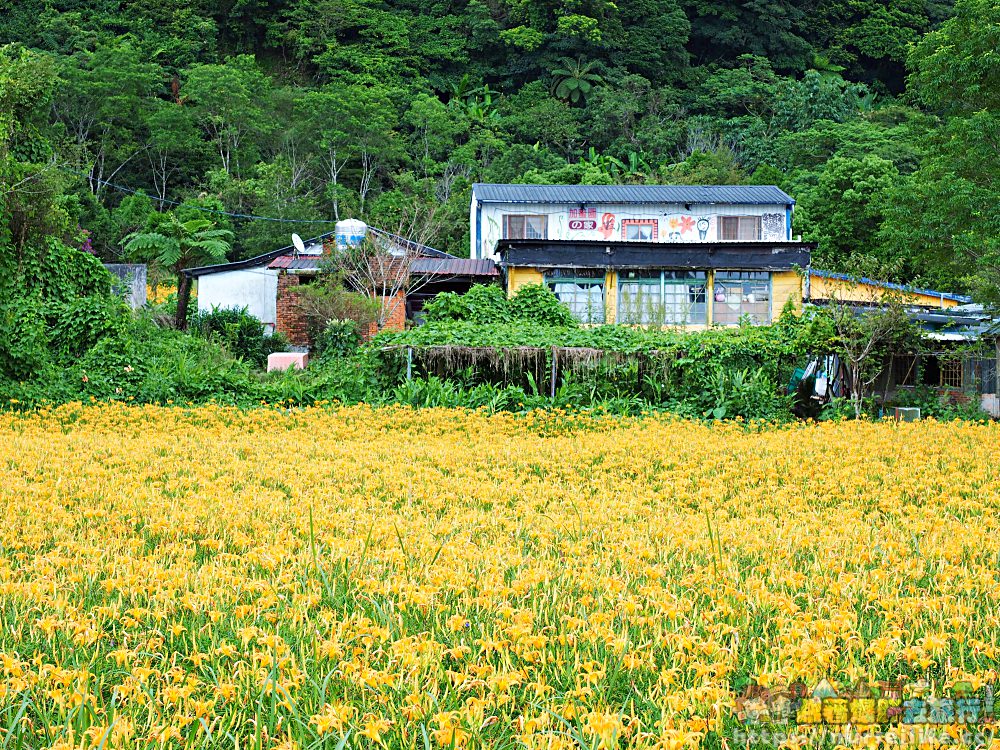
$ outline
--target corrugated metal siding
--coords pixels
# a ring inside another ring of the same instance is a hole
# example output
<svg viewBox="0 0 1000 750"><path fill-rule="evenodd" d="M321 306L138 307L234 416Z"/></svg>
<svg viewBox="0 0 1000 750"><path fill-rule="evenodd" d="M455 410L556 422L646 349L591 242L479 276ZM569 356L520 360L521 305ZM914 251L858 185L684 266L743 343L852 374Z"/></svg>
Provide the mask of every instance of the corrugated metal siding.
<svg viewBox="0 0 1000 750"><path fill-rule="evenodd" d="M576 185L531 185L478 183L474 185L474 194L479 201L510 203L609 203L748 204L757 205L772 204L790 205L795 202L789 195L775 186L693 186L671 185L642 186L622 185L600 186Z"/></svg>

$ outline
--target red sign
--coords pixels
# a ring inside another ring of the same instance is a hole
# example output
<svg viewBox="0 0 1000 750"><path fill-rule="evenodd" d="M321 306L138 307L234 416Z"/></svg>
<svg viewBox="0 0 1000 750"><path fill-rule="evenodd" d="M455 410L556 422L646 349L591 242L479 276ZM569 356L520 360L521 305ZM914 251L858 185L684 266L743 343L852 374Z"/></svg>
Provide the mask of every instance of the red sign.
<svg viewBox="0 0 1000 750"><path fill-rule="evenodd" d="M596 209L592 208L569 209L569 220L568 225L570 230L579 231L589 231L597 228L597 224Z"/></svg>

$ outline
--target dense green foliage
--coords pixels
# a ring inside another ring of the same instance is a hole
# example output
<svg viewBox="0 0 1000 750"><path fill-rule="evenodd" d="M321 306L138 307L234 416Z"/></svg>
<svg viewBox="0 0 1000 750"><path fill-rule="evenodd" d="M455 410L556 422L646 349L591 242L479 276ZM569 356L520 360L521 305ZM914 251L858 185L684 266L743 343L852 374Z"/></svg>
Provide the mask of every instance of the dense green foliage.
<svg viewBox="0 0 1000 750"><path fill-rule="evenodd" d="M577 325L571 313L546 286L538 285L525 285L509 298L499 285L474 285L467 293L460 295L452 292L439 294L424 306L424 320L430 323L457 321L485 325L499 325L513 323L524 323L571 328Z"/></svg>
<svg viewBox="0 0 1000 750"><path fill-rule="evenodd" d="M192 316L190 328L195 333L206 339L217 342L232 356L261 369L266 366L268 355L273 352L285 351L288 345L287 340L279 334L265 335L265 326L256 318L243 309L226 308L197 313Z"/></svg>
<svg viewBox="0 0 1000 750"><path fill-rule="evenodd" d="M113 293L100 261L147 260L178 276L177 323L187 322L185 266L248 256L287 244L290 231L318 235L335 219L356 216L388 229L409 230L460 256L468 246L468 200L473 181L557 183L764 183L780 185L797 199L796 231L821 244L813 262L830 270L885 269L894 280L1000 298L1000 56L1000 7L995 0L769 0L511 0L421 4L413 0L289 0L237 3L112 0L0 0L0 401L23 405L88 398L154 402L307 403L336 400L523 409L541 406L598 407L627 412L661 407L698 416L785 417L787 373L805 353L838 345L817 319L783 320L775 326L707 331L689 336L608 326L583 329L540 287L527 287L511 300L487 286L463 298L445 294L427 306L428 325L356 348L356 326L365 326L373 313L358 295L322 287L307 296L322 355L307 371L265 376L258 370L270 346L257 325L235 312L195 316L196 336L163 329L151 315L133 315ZM439 377L427 351L438 346L492 349L574 347L612 353L563 367L552 391L545 360L515 379L473 368ZM416 379L406 381L402 352L409 349ZM252 215L305 222L292 224L256 219Z"/></svg>
<svg viewBox="0 0 1000 750"><path fill-rule="evenodd" d="M392 230L421 217L434 244L461 255L468 245L467 205L472 181L777 183L798 199L797 231L822 243L815 263L847 272L860 254L894 262L898 279L993 295L997 254L996 133L1000 7L992 0L769 0L574 0L426 3L404 0L292 0L240 3L110 0L0 0L0 110L0 179L6 185L0 243L18 261L52 237L118 260L129 234L157 232L148 215L188 200L222 211L318 222L295 225L203 213L220 232L235 232L229 258L244 257L287 244L289 232L318 233L337 217L357 216Z"/></svg>

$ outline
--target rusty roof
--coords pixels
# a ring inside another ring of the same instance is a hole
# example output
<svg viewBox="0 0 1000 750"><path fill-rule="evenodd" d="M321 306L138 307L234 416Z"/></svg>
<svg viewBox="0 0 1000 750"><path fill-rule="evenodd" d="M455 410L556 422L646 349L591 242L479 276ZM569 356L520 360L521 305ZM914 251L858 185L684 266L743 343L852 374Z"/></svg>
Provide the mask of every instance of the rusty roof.
<svg viewBox="0 0 1000 750"><path fill-rule="evenodd" d="M415 258L410 265L410 271L415 274L441 276L460 276L495 277L499 275L496 264L490 259L433 258ZM322 271L323 256L296 256L289 254L280 256L271 261L267 268L295 271Z"/></svg>
<svg viewBox="0 0 1000 750"><path fill-rule="evenodd" d="M322 265L323 256L319 255L301 255L287 254L279 256L270 262L268 268L274 269L297 270L306 270L319 271Z"/></svg>
<svg viewBox="0 0 1000 750"><path fill-rule="evenodd" d="M491 259L472 259L452 258L448 259L428 258L419 258L414 260L411 266L411 272L426 275L475 276L494 277L499 275L496 265Z"/></svg>

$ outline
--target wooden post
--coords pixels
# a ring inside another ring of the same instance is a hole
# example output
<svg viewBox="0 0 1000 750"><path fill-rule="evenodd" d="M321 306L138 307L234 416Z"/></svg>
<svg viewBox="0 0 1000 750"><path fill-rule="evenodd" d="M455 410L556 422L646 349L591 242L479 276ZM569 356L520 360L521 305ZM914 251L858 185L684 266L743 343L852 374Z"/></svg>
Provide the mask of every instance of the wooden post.
<svg viewBox="0 0 1000 750"><path fill-rule="evenodd" d="M550 381L550 397L554 400L556 393L556 386L558 369L557 368L557 347L553 346L551 351L552 357Z"/></svg>
<svg viewBox="0 0 1000 750"><path fill-rule="evenodd" d="M412 359L413 351L412 347L407 347L407 362L406 381L409 382L412 380Z"/></svg>

